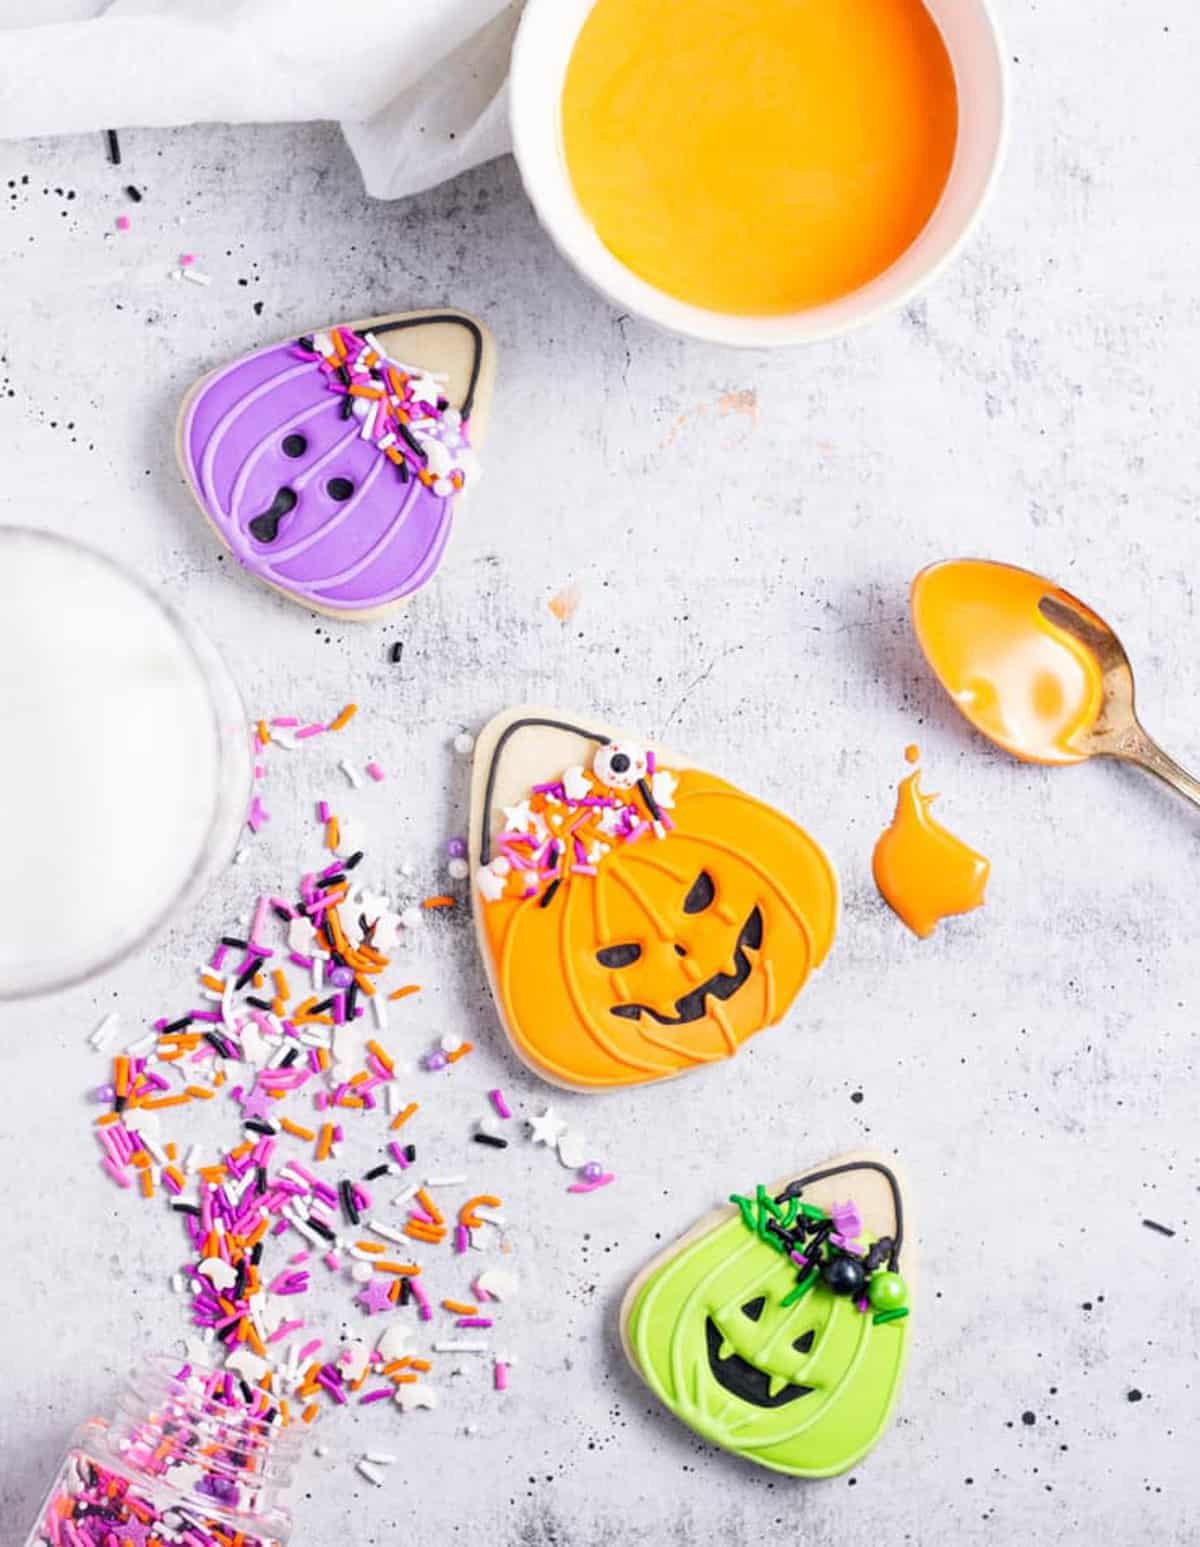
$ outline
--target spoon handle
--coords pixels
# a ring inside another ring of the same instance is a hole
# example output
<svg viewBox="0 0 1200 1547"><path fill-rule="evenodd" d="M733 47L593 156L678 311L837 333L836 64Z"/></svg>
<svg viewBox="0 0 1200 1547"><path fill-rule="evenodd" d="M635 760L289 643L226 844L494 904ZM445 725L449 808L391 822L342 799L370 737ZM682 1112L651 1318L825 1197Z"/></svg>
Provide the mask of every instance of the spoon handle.
<svg viewBox="0 0 1200 1547"><path fill-rule="evenodd" d="M1200 782L1169 756L1139 725L1136 733L1128 738L1116 755L1139 766L1160 779L1176 792L1200 808Z"/></svg>

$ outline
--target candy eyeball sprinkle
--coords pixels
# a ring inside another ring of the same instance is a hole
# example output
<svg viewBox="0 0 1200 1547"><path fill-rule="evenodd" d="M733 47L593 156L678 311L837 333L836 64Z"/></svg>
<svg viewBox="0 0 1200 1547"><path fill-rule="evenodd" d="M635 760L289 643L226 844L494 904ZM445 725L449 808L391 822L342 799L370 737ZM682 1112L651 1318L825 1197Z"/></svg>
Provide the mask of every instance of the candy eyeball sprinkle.
<svg viewBox="0 0 1200 1547"><path fill-rule="evenodd" d="M596 775L604 784L614 788L631 788L646 776L648 764L646 751L635 743L613 741L599 748L593 760L593 768Z"/></svg>

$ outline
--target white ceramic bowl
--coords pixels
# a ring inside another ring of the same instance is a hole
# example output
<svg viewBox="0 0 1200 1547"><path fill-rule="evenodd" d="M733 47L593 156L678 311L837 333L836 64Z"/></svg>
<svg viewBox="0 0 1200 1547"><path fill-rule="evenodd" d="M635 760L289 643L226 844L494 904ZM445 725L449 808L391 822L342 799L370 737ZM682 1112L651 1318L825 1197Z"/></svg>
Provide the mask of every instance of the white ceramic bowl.
<svg viewBox="0 0 1200 1547"><path fill-rule="evenodd" d="M579 204L567 167L562 138L561 95L575 41L596 0L528 0L514 45L510 86L510 106L515 155L528 193L542 224L565 257L616 306L673 331L707 341L746 347L787 346L824 339L846 332L908 301L954 257L973 227L987 199L1001 163L1006 133L1006 67L989 0L924 0L945 40L956 78L959 107L958 141L949 179L937 207L923 231L899 259L870 283L835 301L788 314L740 315L710 310L675 299L634 274L602 242Z"/></svg>

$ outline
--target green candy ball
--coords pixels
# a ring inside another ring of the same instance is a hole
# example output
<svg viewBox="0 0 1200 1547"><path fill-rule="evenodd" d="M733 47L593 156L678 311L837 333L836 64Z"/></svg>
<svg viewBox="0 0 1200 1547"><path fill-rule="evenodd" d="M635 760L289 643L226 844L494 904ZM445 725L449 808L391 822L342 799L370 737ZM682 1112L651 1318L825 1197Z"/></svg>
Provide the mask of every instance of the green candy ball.
<svg viewBox="0 0 1200 1547"><path fill-rule="evenodd" d="M904 1306L907 1300L907 1287L901 1275L891 1271L881 1270L874 1273L870 1278L867 1291L870 1304L877 1311L898 1309Z"/></svg>

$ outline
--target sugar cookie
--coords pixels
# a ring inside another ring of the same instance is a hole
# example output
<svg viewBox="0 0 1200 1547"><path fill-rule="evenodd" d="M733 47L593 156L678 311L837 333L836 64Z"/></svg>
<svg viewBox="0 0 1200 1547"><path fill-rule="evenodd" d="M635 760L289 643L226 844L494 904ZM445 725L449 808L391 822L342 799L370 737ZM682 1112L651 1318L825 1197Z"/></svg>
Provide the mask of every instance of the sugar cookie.
<svg viewBox="0 0 1200 1547"><path fill-rule="evenodd" d="M344 620L366 620L379 616L423 586L437 570L449 537L455 503L479 478L475 451L483 432L494 375L494 350L489 334L473 317L452 310L391 315L325 328L245 356L205 376L189 390L181 409L177 433L178 460L200 507L226 546L250 573L306 607Z"/></svg>
<svg viewBox="0 0 1200 1547"><path fill-rule="evenodd" d="M737 788L642 740L547 710L523 708L506 711L487 725L476 742L471 795L470 859L478 936L502 1023L515 1049L531 1068L553 1083L588 1090L650 1082L729 1057L753 1033L779 1020L832 944L838 912L837 878L821 847L787 817Z"/></svg>
<svg viewBox="0 0 1200 1547"><path fill-rule="evenodd" d="M872 1155L855 1153L803 1175L731 1197L731 1206L713 1211L649 1264L632 1283L621 1304L620 1327L625 1352L636 1370L669 1410L704 1438L760 1465L798 1477L827 1477L849 1470L874 1446L887 1424L900 1391L907 1349L914 1281L911 1243L899 1181L891 1167Z"/></svg>

